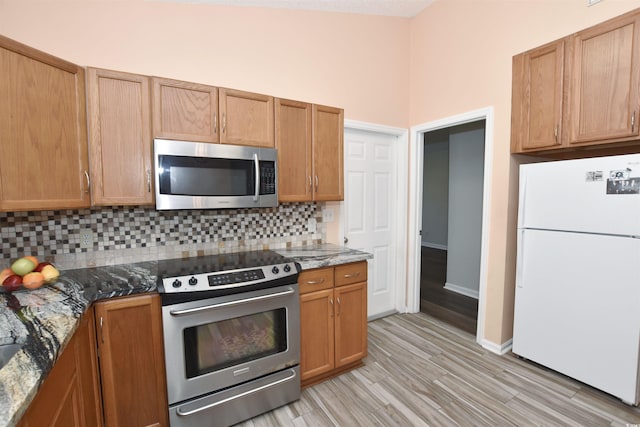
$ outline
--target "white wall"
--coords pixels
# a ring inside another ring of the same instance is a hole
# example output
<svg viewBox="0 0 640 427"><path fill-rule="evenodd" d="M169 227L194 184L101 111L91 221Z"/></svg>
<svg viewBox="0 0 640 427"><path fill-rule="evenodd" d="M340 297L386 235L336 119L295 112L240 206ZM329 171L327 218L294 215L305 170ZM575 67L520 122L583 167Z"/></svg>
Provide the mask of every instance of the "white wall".
<svg viewBox="0 0 640 427"><path fill-rule="evenodd" d="M426 133L425 138L424 156L423 189L422 232L422 245L446 250L448 243L448 226L449 160L449 133L448 129Z"/></svg>
<svg viewBox="0 0 640 427"><path fill-rule="evenodd" d="M481 248L483 186L485 122L481 121L452 128L449 135L449 206L448 235L447 276L445 288L450 289L469 296L478 297L479 287Z"/></svg>

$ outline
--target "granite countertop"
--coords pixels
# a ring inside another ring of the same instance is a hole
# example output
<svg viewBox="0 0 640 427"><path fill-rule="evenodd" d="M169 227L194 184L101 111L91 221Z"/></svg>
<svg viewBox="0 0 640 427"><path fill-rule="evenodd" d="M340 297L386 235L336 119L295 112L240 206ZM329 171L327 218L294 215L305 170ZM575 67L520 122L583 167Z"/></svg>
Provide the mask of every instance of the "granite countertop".
<svg viewBox="0 0 640 427"><path fill-rule="evenodd" d="M276 249L275 252L287 257L291 258L300 264L303 270L331 266L372 259L373 255L368 253L333 244L318 244L320 245L295 247L284 249Z"/></svg>
<svg viewBox="0 0 640 427"><path fill-rule="evenodd" d="M0 293L0 345L17 343L23 346L0 371L0 427L12 427L17 424L36 394L40 386L77 328L81 317L93 302L104 299L141 293L156 292L157 261L62 271L58 282L33 290L22 290L11 293ZM360 261L372 258L371 254L331 244L275 249L278 254L291 258L300 264L303 270Z"/></svg>
<svg viewBox="0 0 640 427"><path fill-rule="evenodd" d="M0 344L22 343L22 347L0 371L0 427L13 427L20 419L35 396L39 387L77 328L81 317L94 301L102 299L139 293L156 291L156 261L143 263L62 271L60 277L56 283L33 290L22 290L10 293L0 293Z"/></svg>

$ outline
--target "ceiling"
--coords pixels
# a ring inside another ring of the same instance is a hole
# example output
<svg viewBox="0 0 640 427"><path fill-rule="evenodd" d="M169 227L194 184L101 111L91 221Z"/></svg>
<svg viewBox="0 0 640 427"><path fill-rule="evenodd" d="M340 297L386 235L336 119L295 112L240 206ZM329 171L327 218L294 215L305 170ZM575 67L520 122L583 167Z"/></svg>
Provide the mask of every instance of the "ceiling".
<svg viewBox="0 0 640 427"><path fill-rule="evenodd" d="M401 17L412 17L416 15L435 0L159 0L164 1L180 3L201 3L276 8L297 9L326 11L365 14Z"/></svg>

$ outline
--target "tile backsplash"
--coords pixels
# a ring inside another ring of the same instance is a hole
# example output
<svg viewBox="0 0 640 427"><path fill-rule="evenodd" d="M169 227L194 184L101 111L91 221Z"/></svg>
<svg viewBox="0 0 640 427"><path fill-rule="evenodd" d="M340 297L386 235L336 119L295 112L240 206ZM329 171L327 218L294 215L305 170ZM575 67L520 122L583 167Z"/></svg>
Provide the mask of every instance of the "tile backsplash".
<svg viewBox="0 0 640 427"><path fill-rule="evenodd" d="M326 239L326 225L321 222L321 207L313 203L287 203L274 208L252 209L170 211L157 211L151 207L116 207L75 210L0 213L1 257L4 265L23 255L33 255L52 262L63 269L115 264L249 250L272 249L320 243ZM87 238L81 241L81 234Z"/></svg>

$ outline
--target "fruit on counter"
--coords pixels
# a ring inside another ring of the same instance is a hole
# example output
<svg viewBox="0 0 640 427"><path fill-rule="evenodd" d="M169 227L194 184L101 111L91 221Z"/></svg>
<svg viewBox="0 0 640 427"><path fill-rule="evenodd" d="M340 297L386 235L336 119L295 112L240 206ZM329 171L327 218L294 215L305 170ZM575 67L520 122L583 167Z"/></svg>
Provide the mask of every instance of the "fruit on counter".
<svg viewBox="0 0 640 427"><path fill-rule="evenodd" d="M40 262L36 267L34 270L34 271L39 272L41 272L45 266L52 265L48 262Z"/></svg>
<svg viewBox="0 0 640 427"><path fill-rule="evenodd" d="M31 272L36 268L37 264L30 259L26 257L22 257L14 262L11 266L11 270L16 274L20 276L23 276Z"/></svg>
<svg viewBox="0 0 640 427"><path fill-rule="evenodd" d="M60 274L58 270L52 265L47 265L46 267L45 265L41 271L42 275L45 283L51 283L56 281Z"/></svg>
<svg viewBox="0 0 640 427"><path fill-rule="evenodd" d="M2 286L8 291L13 291L19 289L22 285L22 277L18 275L14 274L8 277L2 282Z"/></svg>
<svg viewBox="0 0 640 427"><path fill-rule="evenodd" d="M36 289L42 286L45 282L45 278L43 274L39 272L32 272L25 275L22 279L22 284L25 288L32 289Z"/></svg>
<svg viewBox="0 0 640 427"><path fill-rule="evenodd" d="M24 256L23 258L29 259L30 260L37 266L39 264L39 260L34 256Z"/></svg>
<svg viewBox="0 0 640 427"><path fill-rule="evenodd" d="M1 271L0 272L0 285L2 285L2 284L6 278L10 276L15 274L10 268L6 268Z"/></svg>

